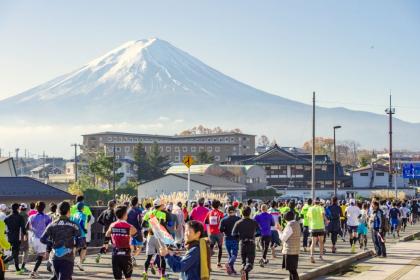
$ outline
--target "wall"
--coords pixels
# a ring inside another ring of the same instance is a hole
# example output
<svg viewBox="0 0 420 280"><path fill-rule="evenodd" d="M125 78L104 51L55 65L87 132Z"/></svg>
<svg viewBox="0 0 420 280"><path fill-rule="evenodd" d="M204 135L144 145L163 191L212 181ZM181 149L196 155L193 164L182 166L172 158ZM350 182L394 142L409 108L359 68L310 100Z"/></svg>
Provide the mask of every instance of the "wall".
<svg viewBox="0 0 420 280"><path fill-rule="evenodd" d="M168 175L158 179L139 185L138 190L138 198L158 197L162 194L169 194L175 192L187 192L187 180L173 175ZM193 197L198 190L199 192L204 191L210 190L210 188L204 185L191 181L191 196Z"/></svg>
<svg viewBox="0 0 420 280"><path fill-rule="evenodd" d="M13 161L11 160L7 160L1 163L0 164L0 176L3 177L15 177L16 175L13 165Z"/></svg>

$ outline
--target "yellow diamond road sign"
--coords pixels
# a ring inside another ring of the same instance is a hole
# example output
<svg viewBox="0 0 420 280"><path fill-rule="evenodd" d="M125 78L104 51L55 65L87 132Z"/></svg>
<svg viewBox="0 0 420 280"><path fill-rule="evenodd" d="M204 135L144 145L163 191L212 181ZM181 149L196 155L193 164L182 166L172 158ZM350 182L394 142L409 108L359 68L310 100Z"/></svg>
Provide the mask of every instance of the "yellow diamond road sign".
<svg viewBox="0 0 420 280"><path fill-rule="evenodd" d="M188 167L189 169L190 167L194 162L193 157L191 155L187 155L183 157L183 161L184 165Z"/></svg>

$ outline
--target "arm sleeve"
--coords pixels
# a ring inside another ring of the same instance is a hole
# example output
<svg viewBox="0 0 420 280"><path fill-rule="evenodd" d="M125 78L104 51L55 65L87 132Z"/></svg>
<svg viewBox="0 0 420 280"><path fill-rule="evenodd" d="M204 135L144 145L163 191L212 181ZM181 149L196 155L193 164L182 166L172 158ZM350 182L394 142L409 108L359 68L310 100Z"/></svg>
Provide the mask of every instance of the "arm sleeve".
<svg viewBox="0 0 420 280"><path fill-rule="evenodd" d="M239 236L238 229L238 222L236 222L232 230L232 236L237 237Z"/></svg>
<svg viewBox="0 0 420 280"><path fill-rule="evenodd" d="M224 220L222 220L219 227L220 232L224 233L225 231Z"/></svg>
<svg viewBox="0 0 420 280"><path fill-rule="evenodd" d="M184 272L188 270L194 265L195 265L197 261L199 262L200 260L199 251L198 247L196 247L187 252L187 253L184 257L172 256L166 256L166 259L173 272Z"/></svg>

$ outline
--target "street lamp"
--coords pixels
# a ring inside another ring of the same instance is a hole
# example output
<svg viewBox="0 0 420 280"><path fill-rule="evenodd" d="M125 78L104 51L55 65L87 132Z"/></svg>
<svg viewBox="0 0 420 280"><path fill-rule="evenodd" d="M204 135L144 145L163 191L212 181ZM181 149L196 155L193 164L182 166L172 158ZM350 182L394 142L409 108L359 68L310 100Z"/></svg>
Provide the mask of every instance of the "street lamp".
<svg viewBox="0 0 420 280"><path fill-rule="evenodd" d="M334 146L334 165L333 176L333 180L334 196L337 197L337 192L336 175L336 130L341 128L341 126L334 126L333 129L334 134L333 132L334 138L333 136Z"/></svg>

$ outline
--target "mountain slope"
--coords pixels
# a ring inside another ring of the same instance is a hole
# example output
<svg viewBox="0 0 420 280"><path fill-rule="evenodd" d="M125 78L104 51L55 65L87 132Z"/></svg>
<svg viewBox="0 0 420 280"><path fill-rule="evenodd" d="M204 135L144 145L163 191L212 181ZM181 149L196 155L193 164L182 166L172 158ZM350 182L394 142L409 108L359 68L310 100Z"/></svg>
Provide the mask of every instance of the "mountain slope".
<svg viewBox="0 0 420 280"><path fill-rule="evenodd" d="M77 70L54 79L39 86L0 102L0 122L20 121L38 123L79 124L124 123L150 123L163 116L172 120L183 120L184 128L200 123L212 126L239 127L248 132L258 134L264 133L276 138L278 142L290 145L300 145L310 137L311 107L307 105L264 92L228 77L165 41L154 38L128 42L89 63ZM318 134L326 136L331 134L332 126L338 123L344 126L339 135L344 139L353 139L368 147L386 147L387 120L385 116L339 108L330 109L318 108ZM395 120L396 144L406 148L420 149L420 145L415 139L420 137L420 125ZM173 128L168 124L167 131L172 132Z"/></svg>

